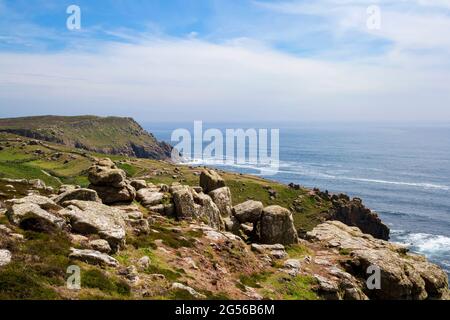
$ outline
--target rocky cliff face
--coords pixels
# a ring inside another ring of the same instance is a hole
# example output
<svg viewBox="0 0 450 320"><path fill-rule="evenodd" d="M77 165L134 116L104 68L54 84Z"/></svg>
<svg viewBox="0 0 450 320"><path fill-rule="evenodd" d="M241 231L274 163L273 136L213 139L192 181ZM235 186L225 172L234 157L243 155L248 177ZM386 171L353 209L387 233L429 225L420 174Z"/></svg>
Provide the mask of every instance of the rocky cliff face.
<svg viewBox="0 0 450 320"><path fill-rule="evenodd" d="M151 134L147 132L134 120L130 118L86 116L65 117L53 116L40 116L38 117L15 118L9 119L0 119L0 132L6 132L26 137L60 144L99 153L110 154L125 155L143 158L156 159L168 159L171 155L172 147L164 142L160 142Z"/></svg>

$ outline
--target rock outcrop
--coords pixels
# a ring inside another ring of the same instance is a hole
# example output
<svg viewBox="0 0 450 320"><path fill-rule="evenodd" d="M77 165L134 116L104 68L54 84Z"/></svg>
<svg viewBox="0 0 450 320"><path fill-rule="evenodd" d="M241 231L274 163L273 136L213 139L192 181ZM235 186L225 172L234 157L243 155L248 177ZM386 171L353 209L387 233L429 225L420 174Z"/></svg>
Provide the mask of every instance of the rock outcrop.
<svg viewBox="0 0 450 320"><path fill-rule="evenodd" d="M65 217L69 220L72 227L72 231L79 233L83 235L98 234L102 239L107 240L113 251L117 251L125 242L125 223L122 217L120 210L105 205L97 202L93 202L74 200L73 201L64 202L66 208L60 211L60 215Z"/></svg>
<svg viewBox="0 0 450 320"><path fill-rule="evenodd" d="M65 220L59 216L58 212L61 208L52 200L44 196L32 195L19 199L15 199L7 201L6 204L8 208L6 214L10 222L15 225L20 226L22 229L45 232L50 232L63 229L66 225Z"/></svg>
<svg viewBox="0 0 450 320"><path fill-rule="evenodd" d="M136 191L126 179L126 173L120 169L109 159L100 159L89 169L88 176L90 183L89 189L95 190L101 199L105 204L124 203L130 203L135 199Z"/></svg>
<svg viewBox="0 0 450 320"><path fill-rule="evenodd" d="M370 267L378 268L380 272L380 289L370 290L364 286L364 293L371 299L385 299L389 300L406 299L440 299L448 294L448 278L444 271L438 267L426 261L424 257L409 253L405 247L374 238L370 235L362 233L358 228L349 226L337 221L329 221L318 226L312 231L307 234L308 239L327 247L332 248L350 257L344 264L347 272L360 279L364 284L369 276L368 271Z"/></svg>
<svg viewBox="0 0 450 320"><path fill-rule="evenodd" d="M361 199L357 198L351 199L347 196L343 194L330 196L333 206L329 219L341 221L343 223L350 226L355 226L362 230L363 232L371 235L378 239L389 240L390 229L380 220L377 214L364 206Z"/></svg>

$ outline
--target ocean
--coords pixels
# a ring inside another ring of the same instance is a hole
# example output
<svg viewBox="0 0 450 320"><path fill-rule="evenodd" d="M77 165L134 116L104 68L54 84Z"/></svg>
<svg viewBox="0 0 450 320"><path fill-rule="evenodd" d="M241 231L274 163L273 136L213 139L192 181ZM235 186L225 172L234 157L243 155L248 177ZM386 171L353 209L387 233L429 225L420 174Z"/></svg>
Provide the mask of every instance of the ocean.
<svg viewBox="0 0 450 320"><path fill-rule="evenodd" d="M408 245L413 252L423 254L450 274L450 125L338 124L275 123L255 124L204 123L204 128L216 128L224 131L228 128L255 128L280 129L280 167L278 173L267 178L285 183L293 182L310 188L315 187L335 193L342 192L354 197L360 197L368 207L377 212L381 218L391 229L391 241ZM144 125L145 129L152 133L159 139L170 142L172 130L179 128L185 128L192 131L193 123L152 123ZM222 166L223 169L246 173L257 173L254 168L246 166ZM207 160L196 164L211 165Z"/></svg>

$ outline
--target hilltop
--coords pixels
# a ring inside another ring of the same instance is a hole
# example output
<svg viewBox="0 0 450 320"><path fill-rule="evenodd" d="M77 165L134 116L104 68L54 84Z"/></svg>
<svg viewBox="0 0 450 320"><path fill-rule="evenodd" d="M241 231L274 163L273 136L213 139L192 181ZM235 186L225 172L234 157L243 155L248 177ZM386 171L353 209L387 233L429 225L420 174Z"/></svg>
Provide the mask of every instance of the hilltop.
<svg viewBox="0 0 450 320"><path fill-rule="evenodd" d="M5 132L36 139L60 144L93 152L100 153L118 155L124 155L143 158L158 159L165 159L170 158L172 147L164 142L159 142L152 134L145 131L136 121L131 118L88 116L43 116L0 119L0 132Z"/></svg>

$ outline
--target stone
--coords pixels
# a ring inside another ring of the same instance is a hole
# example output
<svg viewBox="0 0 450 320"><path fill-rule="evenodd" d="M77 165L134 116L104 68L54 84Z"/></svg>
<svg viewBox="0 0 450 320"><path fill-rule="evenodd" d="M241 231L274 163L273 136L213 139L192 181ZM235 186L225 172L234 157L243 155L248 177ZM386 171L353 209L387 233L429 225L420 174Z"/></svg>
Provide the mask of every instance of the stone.
<svg viewBox="0 0 450 320"><path fill-rule="evenodd" d="M138 264L142 269L146 269L151 265L151 261L149 257L148 256L144 256L139 259Z"/></svg>
<svg viewBox="0 0 450 320"><path fill-rule="evenodd" d="M56 203L62 205L65 201L76 200L88 201L101 202L101 200L97 194L98 193L94 190L81 188L79 189L75 189L66 191L60 194L60 195L53 199Z"/></svg>
<svg viewBox="0 0 450 320"><path fill-rule="evenodd" d="M224 187L225 187L225 182L221 176L215 171L210 169L207 169L203 170L200 176L200 185L203 189L205 193L209 193L214 190Z"/></svg>
<svg viewBox="0 0 450 320"><path fill-rule="evenodd" d="M216 189L212 191L208 194L219 209L221 216L225 218L226 217L230 217L232 214L232 201L231 192L229 188L227 187L221 187L223 188Z"/></svg>
<svg viewBox="0 0 450 320"><path fill-rule="evenodd" d="M100 159L95 162L88 172L88 178L90 182L89 189L94 189L105 204L124 203L130 203L135 199L136 191L126 179L126 172L118 168L110 159Z"/></svg>
<svg viewBox="0 0 450 320"><path fill-rule="evenodd" d="M105 205L97 202L90 202L77 200L74 200L66 202L67 207L59 212L61 215L67 217L70 221L72 227L72 231L85 235L93 234L97 234L109 243L113 251L116 252L125 242L125 223L122 217L120 210Z"/></svg>
<svg viewBox="0 0 450 320"><path fill-rule="evenodd" d="M405 247L375 238L370 235L362 233L360 229L348 226L338 221L328 221L319 225L306 235L309 240L340 251L345 249L351 258L347 262L347 272L364 282L367 278L367 271L370 266L379 267L381 278L381 290L365 290L365 294L371 299L396 300L408 299L409 300L440 299L448 294L448 278L445 272L435 265L428 262L424 257L408 253Z"/></svg>
<svg viewBox="0 0 450 320"><path fill-rule="evenodd" d="M263 208L263 206L262 202L251 200L250 200L243 203L237 205L233 207L233 212L235 217L242 223L255 223L260 220L262 214Z"/></svg>
<svg viewBox="0 0 450 320"><path fill-rule="evenodd" d="M131 180L130 182L131 186L133 186L134 187L136 191L138 191L142 189L147 188L147 184L145 180Z"/></svg>
<svg viewBox="0 0 450 320"><path fill-rule="evenodd" d="M32 195L19 199L15 199L7 201L6 204L8 208L6 214L9 220L12 224L16 225L25 230L31 230L41 232L51 232L55 230L62 230L66 225L65 220L58 215L57 211L61 209L57 204L50 199L46 197L36 195Z"/></svg>
<svg viewBox="0 0 450 320"><path fill-rule="evenodd" d="M175 282L175 283L172 284L171 289L174 290L178 290L185 291L191 295L193 297L197 299L206 299L206 296L197 292L197 291L192 288L180 283Z"/></svg>
<svg viewBox="0 0 450 320"><path fill-rule="evenodd" d="M240 235L241 224L240 223L234 216L229 216L231 217L224 218L225 228L225 230L237 235Z"/></svg>
<svg viewBox="0 0 450 320"><path fill-rule="evenodd" d="M0 249L0 267L6 266L7 265L11 262L12 256L11 252L8 250L4 249Z"/></svg>
<svg viewBox="0 0 450 320"><path fill-rule="evenodd" d="M96 239L98 240L93 240L89 242L89 245L93 250L108 254L109 253L112 251L110 246L108 242L106 240L100 239Z"/></svg>
<svg viewBox="0 0 450 320"><path fill-rule="evenodd" d="M365 207L362 202L361 199L357 198L350 200L348 196L340 194L342 195L334 195L331 197L333 205L333 209L328 220L337 220L349 226L356 226L364 233L369 234L379 239L385 240L389 240L390 230L381 220L376 213ZM322 193L318 193L323 197L326 197Z"/></svg>
<svg viewBox="0 0 450 320"><path fill-rule="evenodd" d="M294 277L295 277L299 274L301 267L301 261L297 259L289 259L285 261L283 265L283 270L290 275Z"/></svg>
<svg viewBox="0 0 450 320"><path fill-rule="evenodd" d="M122 182L114 186L103 186L89 185L89 189L95 190L101 199L103 203L107 204L126 203L131 203L135 199L136 193L135 189L126 181L122 181Z"/></svg>
<svg viewBox="0 0 450 320"><path fill-rule="evenodd" d="M62 185L59 187L58 194L62 194L66 192L76 190L77 188L77 186L71 185Z"/></svg>
<svg viewBox="0 0 450 320"><path fill-rule="evenodd" d="M150 207L158 205L164 200L164 193L158 192L157 190L156 192L154 188L143 188L145 189L141 189L137 192L136 199L145 207Z"/></svg>
<svg viewBox="0 0 450 320"><path fill-rule="evenodd" d="M297 232L294 226L292 214L289 210L276 205L264 208L261 219L258 223L259 239L262 244L275 244L279 243L285 245L298 243L298 237Z"/></svg>
<svg viewBox="0 0 450 320"><path fill-rule="evenodd" d="M109 186L120 183L126 179L126 174L124 170L118 169L116 165L109 159L101 159L94 164L88 171L88 178L91 184L99 186Z"/></svg>
<svg viewBox="0 0 450 320"><path fill-rule="evenodd" d="M91 250L83 250L71 248L71 252L69 256L72 259L78 260L93 265L116 267L119 265L118 261L112 257L106 254L97 251Z"/></svg>

